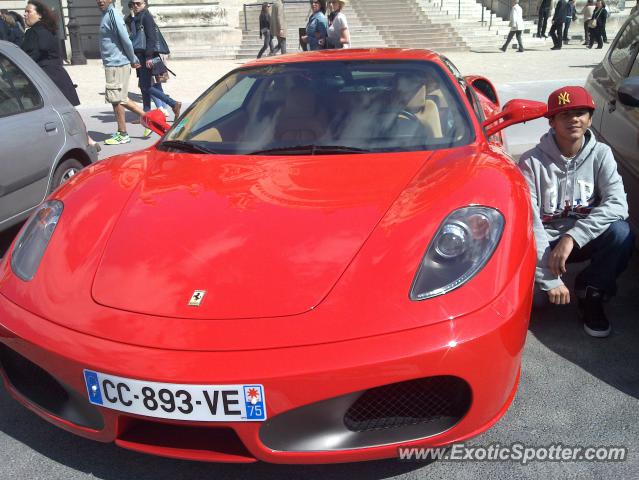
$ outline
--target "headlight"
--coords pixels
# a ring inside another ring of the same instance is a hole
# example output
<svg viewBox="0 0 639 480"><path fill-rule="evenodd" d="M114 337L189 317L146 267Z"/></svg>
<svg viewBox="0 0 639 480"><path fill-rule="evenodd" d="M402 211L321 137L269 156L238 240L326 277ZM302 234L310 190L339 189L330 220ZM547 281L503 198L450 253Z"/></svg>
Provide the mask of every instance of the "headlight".
<svg viewBox="0 0 639 480"><path fill-rule="evenodd" d="M11 259L11 266L14 273L20 278L25 281L29 281L33 278L52 235L57 225L63 210L63 202L56 200L45 202L39 206L29 220L20 235L13 249Z"/></svg>
<svg viewBox="0 0 639 480"><path fill-rule="evenodd" d="M410 293L410 300L421 300L444 294L464 284L483 268L492 255L500 240L504 225L504 219L501 213L493 208L476 206L457 209L449 215L440 226L429 246L417 272Z"/></svg>

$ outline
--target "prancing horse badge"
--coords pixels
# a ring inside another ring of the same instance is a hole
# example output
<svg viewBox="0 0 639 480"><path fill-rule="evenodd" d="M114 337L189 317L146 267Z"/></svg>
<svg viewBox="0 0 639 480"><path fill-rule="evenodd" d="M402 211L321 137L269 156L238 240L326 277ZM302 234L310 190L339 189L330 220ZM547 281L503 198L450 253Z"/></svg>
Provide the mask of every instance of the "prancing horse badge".
<svg viewBox="0 0 639 480"><path fill-rule="evenodd" d="M195 290L192 295L188 304L188 306L194 306L199 307L207 291L203 290Z"/></svg>

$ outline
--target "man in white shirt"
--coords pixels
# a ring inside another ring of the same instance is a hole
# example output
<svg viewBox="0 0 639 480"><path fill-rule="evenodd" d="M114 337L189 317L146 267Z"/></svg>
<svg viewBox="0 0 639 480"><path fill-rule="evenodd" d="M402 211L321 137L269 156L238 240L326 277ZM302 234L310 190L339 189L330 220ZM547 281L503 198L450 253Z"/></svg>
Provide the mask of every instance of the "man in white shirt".
<svg viewBox="0 0 639 480"><path fill-rule="evenodd" d="M514 35L516 35L518 44L518 52L522 52L524 51L522 39L522 31L524 26L523 19L523 14L521 6L519 4L519 0L513 0L511 9L509 22L510 30L505 44L500 48L505 53Z"/></svg>

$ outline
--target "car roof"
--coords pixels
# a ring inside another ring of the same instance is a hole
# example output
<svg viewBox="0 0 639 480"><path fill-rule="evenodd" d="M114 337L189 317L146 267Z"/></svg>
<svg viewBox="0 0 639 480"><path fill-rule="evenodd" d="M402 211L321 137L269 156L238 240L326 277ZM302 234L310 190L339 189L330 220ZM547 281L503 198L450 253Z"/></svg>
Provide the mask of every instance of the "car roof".
<svg viewBox="0 0 639 480"><path fill-rule="evenodd" d="M320 62L361 60L368 61L375 60L386 61L390 60L409 61L433 61L437 63L441 63L441 58L438 53L423 49L378 48L371 48L369 49L334 49L313 51L266 57L248 62L244 66L256 66L273 65L287 63Z"/></svg>

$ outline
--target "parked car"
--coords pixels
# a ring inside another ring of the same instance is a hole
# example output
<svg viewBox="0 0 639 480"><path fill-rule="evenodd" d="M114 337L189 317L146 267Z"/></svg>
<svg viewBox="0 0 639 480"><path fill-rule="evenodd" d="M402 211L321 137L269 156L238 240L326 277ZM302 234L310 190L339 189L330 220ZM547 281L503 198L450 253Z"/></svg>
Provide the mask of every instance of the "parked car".
<svg viewBox="0 0 639 480"><path fill-rule="evenodd" d="M94 147L89 146L85 124L79 114L40 67L19 48L10 42L0 41L0 231L4 230L26 218L52 191L82 168L97 159L97 153Z"/></svg>
<svg viewBox="0 0 639 480"><path fill-rule="evenodd" d="M586 85L596 104L592 127L600 139L612 147L627 192L631 225L635 231L639 233L639 56L639 13L634 13L622 26L601 63L594 68L587 79Z"/></svg>
<svg viewBox="0 0 639 480"><path fill-rule="evenodd" d="M513 160L501 149L501 128L543 116L546 103L513 99L501 108L494 87L485 77L462 77L451 62L435 52L402 49L348 49L295 54L252 61L226 75L199 97L171 129L159 109L148 113L142 122L163 138L147 150L109 158L75 175L34 212L0 265L0 363L9 393L44 419L78 435L143 452L184 459L229 462L324 463L396 457L398 446L449 444L481 433L504 415L516 392L531 306L536 258L528 186Z"/></svg>

